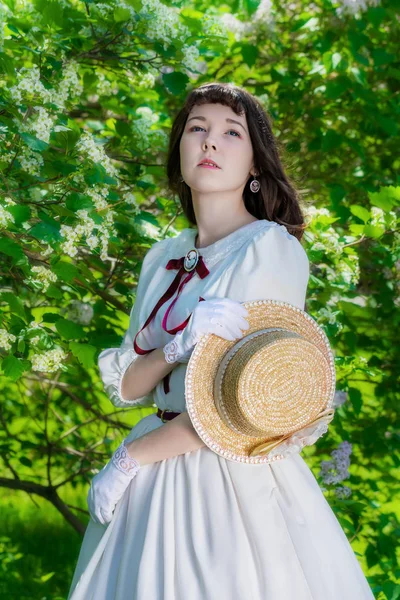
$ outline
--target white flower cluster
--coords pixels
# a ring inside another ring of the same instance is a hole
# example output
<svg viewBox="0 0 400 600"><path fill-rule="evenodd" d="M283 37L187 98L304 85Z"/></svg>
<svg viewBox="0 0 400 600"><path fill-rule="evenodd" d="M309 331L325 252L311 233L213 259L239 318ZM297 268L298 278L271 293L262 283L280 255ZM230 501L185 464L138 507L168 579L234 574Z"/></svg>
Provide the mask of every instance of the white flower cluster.
<svg viewBox="0 0 400 600"><path fill-rule="evenodd" d="M60 348L55 348L55 349L47 351L43 353L35 354L30 357L30 360L32 364L32 370L34 371L45 372L49 373L57 371L61 366L66 357L65 352Z"/></svg>
<svg viewBox="0 0 400 600"><path fill-rule="evenodd" d="M271 0L261 0L261 1L257 9L249 21L242 21L230 13L224 13L220 19L226 30L234 34L236 41L239 41L245 37L248 37L262 29L266 30L270 30L274 24L274 18L272 12L272 4Z"/></svg>
<svg viewBox="0 0 400 600"><path fill-rule="evenodd" d="M88 211L84 209L80 209L76 213L81 222L76 226L61 225L60 232L61 236L67 239L61 245L62 250L72 258L78 255L78 246L84 236L87 244L92 251L99 246L101 247L100 256L102 260L106 260L108 256L108 246L110 235L116 235L113 219L115 214L113 210L108 209L104 216L102 224L96 224L88 215ZM107 207L107 203L104 197L109 194L107 188L99 186L92 188L88 188L83 192L92 198L97 209L102 210Z"/></svg>
<svg viewBox="0 0 400 600"><path fill-rule="evenodd" d="M44 293L48 288L51 282L57 281L57 277L55 273L45 267L41 266L34 266L31 268L31 272L36 274L36 278L32 276L27 280L35 284L39 284L43 286Z"/></svg>
<svg viewBox="0 0 400 600"><path fill-rule="evenodd" d="M7 22L10 15L11 17L11 12L9 8L3 3L1 3L0 6L0 52L3 52L4 44L4 26Z"/></svg>
<svg viewBox="0 0 400 600"><path fill-rule="evenodd" d="M42 255L43 257L47 257L48 256L54 252L54 250L49 244L46 246L48 247L43 250L42 251Z"/></svg>
<svg viewBox="0 0 400 600"><path fill-rule="evenodd" d="M75 98L79 98L83 92L84 88L80 81L80 77L78 72L79 64L75 61L71 60L63 64L63 78L55 89L53 100L53 102L62 108L65 108L66 102Z"/></svg>
<svg viewBox="0 0 400 600"><path fill-rule="evenodd" d="M21 67L17 74L17 84L11 87L9 91L12 99L18 104L22 103L23 98L31 94L45 103L50 103L53 99L53 90L49 90L44 87L40 80L40 71L38 66L34 65L31 67Z"/></svg>
<svg viewBox="0 0 400 600"><path fill-rule="evenodd" d="M0 347L6 350L7 351L11 349L11 343L15 342L16 340L16 336L7 332L7 330L2 328L1 330L0 328Z"/></svg>
<svg viewBox="0 0 400 600"><path fill-rule="evenodd" d="M56 117L52 115L44 108L40 106L35 106L34 109L37 113L25 122L20 121L14 118L13 120L19 132L26 132L34 134L39 139L47 143L49 142L50 137Z"/></svg>
<svg viewBox="0 0 400 600"><path fill-rule="evenodd" d="M38 335L29 339L29 343L33 346L34 346L38 344L40 340L40 336ZM29 325L29 328L34 329L41 329L41 325L37 322L36 321L32 321Z"/></svg>
<svg viewBox="0 0 400 600"><path fill-rule="evenodd" d="M184 57L182 61L183 66L190 71L199 71L199 57L200 53L197 47L193 45L189 46L185 44L182 48L182 52L184 53Z"/></svg>
<svg viewBox="0 0 400 600"><path fill-rule="evenodd" d="M335 324L338 326L338 332L342 331L343 325L337 318L337 315L341 315L339 310L335 310L330 306L324 306L317 311L316 317L317 321L320 325L324 323Z"/></svg>
<svg viewBox="0 0 400 600"><path fill-rule="evenodd" d="M31 175L36 176L40 175L41 166L44 164L44 160L41 154L32 150L27 146L23 146L18 156L18 160L20 164L22 170L25 171ZM11 153L10 156L11 159Z"/></svg>
<svg viewBox="0 0 400 600"><path fill-rule="evenodd" d="M8 213L7 209L0 204L0 229L3 228L7 228L10 223L14 223L14 219L13 215L9 212Z"/></svg>
<svg viewBox="0 0 400 600"><path fill-rule="evenodd" d="M91 321L93 317L94 313L93 307L90 304L82 302L78 300L73 300L68 308L68 319L76 323L84 325L88 325Z"/></svg>
<svg viewBox="0 0 400 600"><path fill-rule="evenodd" d="M40 71L37 65L30 67L22 67L17 74L17 84L9 89L12 100L19 104L25 99L31 95L34 95L36 101L40 100L44 103L52 103L63 109L67 101L74 97L79 97L83 91L83 86L81 85L78 73L78 64L74 61L70 61L63 64L63 76L60 82L51 89L46 89L40 81Z"/></svg>
<svg viewBox="0 0 400 600"><path fill-rule="evenodd" d="M323 230L318 230L315 228L312 232L308 231L308 235L312 240L310 249L316 251L322 250L327 254L332 254L336 259L339 255L341 260L336 260L334 269L329 265L324 264L320 266L325 272L325 280L336 283L343 281L348 285L357 284L360 277L359 258L358 254L347 254L343 250L347 240L343 241L339 241L340 235L331 225ZM331 216L329 210L325 208L319 208L309 205L304 210L306 218L308 224L318 221L320 217Z"/></svg>
<svg viewBox="0 0 400 600"><path fill-rule="evenodd" d="M348 254L344 255L338 263L336 269L336 274L327 276L328 279L336 280L338 275L339 275L344 282L349 285L353 284L355 285L359 282L360 276L359 258L358 254Z"/></svg>
<svg viewBox="0 0 400 600"><path fill-rule="evenodd" d="M106 79L105 75L102 73L97 73L97 80L98 78L97 87L97 94L100 96L109 96L113 94L114 93L114 89L112 83Z"/></svg>
<svg viewBox="0 0 400 600"><path fill-rule="evenodd" d="M133 207L133 210L136 215L140 212L140 208L137 203L135 195L131 192L127 192L123 194L122 193L122 197L125 202L129 205Z"/></svg>
<svg viewBox="0 0 400 600"><path fill-rule="evenodd" d="M119 9L120 8L123 8L129 11L130 15L130 19L134 19L136 14L136 13L133 7L128 3L123 0L118 0L114 3L112 3L112 8L114 11L114 6L117 5Z"/></svg>
<svg viewBox="0 0 400 600"><path fill-rule="evenodd" d="M127 3L123 0L113 0L110 4L102 3L94 3L92 7L91 6L91 11L95 11L99 13L102 17L107 18L113 17L114 10L117 8L122 8L128 10L130 14L129 21L125 26L131 30L129 26L131 21L135 18L136 12L132 6Z"/></svg>
<svg viewBox="0 0 400 600"><path fill-rule="evenodd" d="M98 12L102 16L106 18L110 15L110 12L114 9L109 5L105 3L94 3L93 6L92 10Z"/></svg>
<svg viewBox="0 0 400 600"><path fill-rule="evenodd" d="M224 13L221 18L219 15L213 15L205 13L202 18L202 33L206 36L210 36L227 37L227 30L231 30L229 25L227 27L226 21L230 21L229 17L230 13ZM235 25L237 22L239 29L241 26L241 22L232 15L231 23L233 28L232 31L234 32Z"/></svg>
<svg viewBox="0 0 400 600"><path fill-rule="evenodd" d="M332 0L335 5L338 1L341 5L335 10L339 16L346 14L352 15L356 15L363 11L367 10L369 6L377 6L380 4L380 0Z"/></svg>
<svg viewBox="0 0 400 600"><path fill-rule="evenodd" d="M167 143L168 137L164 131L151 129L152 125L159 121L159 116L148 107L145 106L137 108L136 113L141 116L132 123L132 131L135 136L135 148L144 151L148 150L152 145L159 147L158 148Z"/></svg>
<svg viewBox="0 0 400 600"><path fill-rule="evenodd" d="M379 226L389 229L398 230L397 220L397 216L395 211L384 211L380 208L375 206L371 206L371 212L372 217L369 224Z"/></svg>
<svg viewBox="0 0 400 600"><path fill-rule="evenodd" d="M64 110L66 102L81 95L83 88L79 81L78 64L70 60L64 67L62 80L51 89L46 89L40 81L40 71L38 66L22 67L17 74L17 83L9 89L11 99L17 104L27 103L32 105L32 95L36 104L35 109L38 113L25 123L21 119L25 111L20 109L21 120L13 119L19 132L31 132L39 139L49 143L50 135L57 117L51 114L49 110L37 105L38 102L53 104ZM33 151L30 147L23 145L18 156L21 169L33 176L39 176L41 167L44 163L42 155L38 152ZM12 158L11 152L7 152L0 157L6 162L10 162Z"/></svg>
<svg viewBox="0 0 400 600"><path fill-rule="evenodd" d="M144 74L138 73L136 78L134 79L134 83L137 87L147 89L153 88L156 78L156 74L150 71L148 71L148 72Z"/></svg>
<svg viewBox="0 0 400 600"><path fill-rule="evenodd" d="M76 145L76 150L81 151L85 158L88 158L94 162L102 165L109 176L115 177L118 175L118 171L112 164L110 158L106 154L103 147L95 142L94 135L87 131L84 131L81 135Z"/></svg>
<svg viewBox="0 0 400 600"><path fill-rule="evenodd" d="M179 9L176 7L167 6L163 4L158 0L142 0L142 8L139 14L142 18L142 22L147 24L146 35L149 39L156 41L164 42L164 49L166 50L169 44L173 43L177 39L183 39L188 38L191 34L190 30L185 26L180 23Z"/></svg>

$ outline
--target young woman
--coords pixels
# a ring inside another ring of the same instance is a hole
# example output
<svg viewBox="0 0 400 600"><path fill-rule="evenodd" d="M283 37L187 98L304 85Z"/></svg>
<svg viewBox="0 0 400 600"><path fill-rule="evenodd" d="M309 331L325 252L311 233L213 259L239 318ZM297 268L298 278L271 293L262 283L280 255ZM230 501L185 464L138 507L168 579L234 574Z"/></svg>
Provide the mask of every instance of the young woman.
<svg viewBox="0 0 400 600"><path fill-rule="evenodd" d="M167 169L170 186L179 196L185 214L193 227L184 229L178 236L155 243L144 258L129 327L120 348L105 349L99 356L99 369L108 395L115 406L157 405L159 411L140 420L92 482L88 498L91 519L86 531L70 591L69 600L305 600L373 600L372 592L347 538L307 464L299 454L270 463L246 464L227 460L206 447L193 428L185 407L185 370L196 342L208 332L232 341L243 336L248 324L242 302L267 298L286 301L304 310L310 263L300 242L304 221L298 197L282 167L268 117L255 97L231 84L210 83L193 90L173 123ZM195 247L201 256L194 270L185 270L184 265L191 267Z"/></svg>

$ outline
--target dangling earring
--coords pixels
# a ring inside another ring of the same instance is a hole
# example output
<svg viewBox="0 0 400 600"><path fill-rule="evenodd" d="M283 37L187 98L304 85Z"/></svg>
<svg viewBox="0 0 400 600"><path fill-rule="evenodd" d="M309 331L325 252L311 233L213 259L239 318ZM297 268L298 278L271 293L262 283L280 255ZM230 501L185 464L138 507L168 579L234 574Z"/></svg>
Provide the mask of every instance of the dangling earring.
<svg viewBox="0 0 400 600"><path fill-rule="evenodd" d="M254 193L258 192L260 189L260 184L258 180L254 177L255 178L251 181L250 186L251 191Z"/></svg>

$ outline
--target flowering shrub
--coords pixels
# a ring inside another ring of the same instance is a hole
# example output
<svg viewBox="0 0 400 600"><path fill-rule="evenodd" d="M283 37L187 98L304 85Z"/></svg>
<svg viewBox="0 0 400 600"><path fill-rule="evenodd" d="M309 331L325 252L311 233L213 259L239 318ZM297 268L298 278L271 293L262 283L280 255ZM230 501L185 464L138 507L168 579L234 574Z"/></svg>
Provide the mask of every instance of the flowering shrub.
<svg viewBox="0 0 400 600"><path fill-rule="evenodd" d="M164 168L171 120L191 87L211 80L232 81L254 93L273 117L275 133L285 148L283 159L294 182L303 191L308 225L302 241L312 264L306 309L327 332L334 350L337 373L337 413L327 435L303 452L349 537L363 555L366 569L373 571L376 595L394 598L395 547L392 541L399 515L389 505L397 478L398 328L400 276L399 189L396 175L398 147L396 54L399 25L394 9L375 0L343 0L310 4L259 2L233 3L230 14L226 5L182 2L180 8L155 0L110 0L102 2L6 0L0 7L0 317L2 486L31 491L52 501L77 531L85 529L75 510L62 501L64 487L87 483L96 466L104 464L117 437L153 408L114 411L105 397L96 367L98 351L119 344L127 326L143 255L155 241L189 226L178 202L169 192Z"/></svg>

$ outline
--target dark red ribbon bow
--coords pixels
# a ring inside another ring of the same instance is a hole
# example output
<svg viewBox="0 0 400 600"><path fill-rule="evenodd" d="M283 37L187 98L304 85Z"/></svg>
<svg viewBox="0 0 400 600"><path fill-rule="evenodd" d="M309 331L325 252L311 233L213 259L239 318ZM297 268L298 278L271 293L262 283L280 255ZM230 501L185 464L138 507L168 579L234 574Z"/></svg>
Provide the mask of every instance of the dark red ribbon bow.
<svg viewBox="0 0 400 600"><path fill-rule="evenodd" d="M167 329L167 322L168 316L180 295L184 286L188 283L193 276L197 272L201 279L205 278L210 273L204 262L202 256L199 256L198 261L194 269L189 272L185 270L184 266L185 256L178 259L170 259L165 268L171 270L177 269L178 271L174 279L166 291L158 301L151 312L144 325L135 336L133 343L134 349L137 354L144 355L151 352L155 349L141 349L136 340L138 336L149 324L155 317L158 311L164 303L168 301L174 294L177 291L176 297L168 308L162 320L162 328L167 332L174 335L185 328L190 318L192 313L179 325L172 329ZM169 383L171 372L163 378L164 392L166 393L170 392ZM199 297L199 301L204 301L204 298Z"/></svg>

